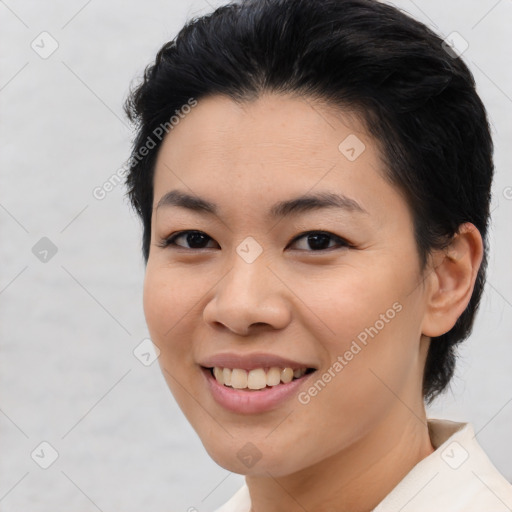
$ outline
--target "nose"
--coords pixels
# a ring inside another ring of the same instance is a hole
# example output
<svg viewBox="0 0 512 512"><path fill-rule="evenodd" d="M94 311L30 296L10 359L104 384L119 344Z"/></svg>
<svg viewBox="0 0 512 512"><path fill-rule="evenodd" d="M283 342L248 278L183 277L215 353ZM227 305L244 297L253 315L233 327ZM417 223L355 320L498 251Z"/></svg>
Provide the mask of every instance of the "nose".
<svg viewBox="0 0 512 512"><path fill-rule="evenodd" d="M249 264L238 256L232 267L220 281L214 289L214 295L204 308L203 315L204 322L216 327L222 326L239 335L246 336L251 334L260 329L283 329L288 325L291 319L291 303L286 296L287 289L283 284L268 267L266 261L261 257Z"/></svg>

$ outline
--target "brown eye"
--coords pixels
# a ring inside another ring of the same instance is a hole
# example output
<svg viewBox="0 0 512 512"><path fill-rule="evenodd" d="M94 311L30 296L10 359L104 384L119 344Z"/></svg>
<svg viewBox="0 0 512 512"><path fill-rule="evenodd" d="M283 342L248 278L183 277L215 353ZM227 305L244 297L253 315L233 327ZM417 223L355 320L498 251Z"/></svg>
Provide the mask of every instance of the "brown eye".
<svg viewBox="0 0 512 512"><path fill-rule="evenodd" d="M198 249L209 248L205 245L210 241L214 240L205 233L200 231L189 230L185 231L179 232L161 241L159 245L161 247L167 247L171 246L182 247L188 249ZM183 245L180 243L176 243L176 240L184 239L187 245Z"/></svg>
<svg viewBox="0 0 512 512"><path fill-rule="evenodd" d="M350 243L334 234L328 232L318 231L310 231L300 235L294 239L290 245L297 245L298 241L303 241L303 247L298 249L308 252L318 252L336 248L351 247ZM163 248L170 247L180 247L186 249L195 250L216 247L212 245L208 246L208 243L213 242L216 244L212 238L202 231L192 230L187 230L176 233L169 237L162 240L158 245ZM178 243L177 241L182 239L185 241Z"/></svg>
<svg viewBox="0 0 512 512"><path fill-rule="evenodd" d="M326 250L335 247L349 247L350 245L347 241L331 233L319 231L312 231L305 233L294 239L292 244L296 244L299 240L305 240L305 246L299 250L305 250L309 252L316 252ZM336 242L333 247L330 242Z"/></svg>

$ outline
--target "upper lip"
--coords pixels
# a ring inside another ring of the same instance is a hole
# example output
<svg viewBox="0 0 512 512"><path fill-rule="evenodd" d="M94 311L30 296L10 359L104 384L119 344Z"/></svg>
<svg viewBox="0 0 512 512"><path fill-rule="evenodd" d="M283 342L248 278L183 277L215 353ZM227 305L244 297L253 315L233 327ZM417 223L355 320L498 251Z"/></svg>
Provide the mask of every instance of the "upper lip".
<svg viewBox="0 0 512 512"><path fill-rule="evenodd" d="M206 368L218 367L223 368L252 370L258 368L267 368L274 367L298 369L303 368L315 368L313 365L285 358L274 354L264 353L243 354L229 353L221 353L203 359L198 363L202 366Z"/></svg>

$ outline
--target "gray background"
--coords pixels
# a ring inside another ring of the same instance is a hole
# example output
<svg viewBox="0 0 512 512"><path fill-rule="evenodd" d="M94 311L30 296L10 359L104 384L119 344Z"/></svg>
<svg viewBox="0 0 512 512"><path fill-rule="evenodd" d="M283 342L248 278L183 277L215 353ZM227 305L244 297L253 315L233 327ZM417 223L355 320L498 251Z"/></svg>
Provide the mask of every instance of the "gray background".
<svg viewBox="0 0 512 512"><path fill-rule="evenodd" d="M131 81L139 75L165 41L170 40L189 17L205 13L225 2L160 0L145 2L110 0L26 1L0 0L0 223L1 229L0 302L0 511L157 511L213 510L243 483L243 477L224 470L210 460L193 430L182 416L164 382L157 363L145 367L132 352L148 335L142 311L143 262L140 252L140 227L124 196L124 187L118 185L100 201L92 193L123 165L129 154L131 130L120 109ZM489 280L472 338L464 345L451 391L432 407L429 415L473 422L479 441L501 472L512 481L512 274L510 270L512 201L512 132L512 62L510 50L511 0L405 0L395 3L445 36L457 30L470 44L464 56L473 71L493 123L497 172L494 191ZM43 263L31 250L42 237L48 237L58 250ZM47 51L52 41L37 36L47 30L60 46L45 60L30 47L33 40ZM50 451L39 446L43 440L53 445L60 457L46 470L34 462L48 460Z"/></svg>

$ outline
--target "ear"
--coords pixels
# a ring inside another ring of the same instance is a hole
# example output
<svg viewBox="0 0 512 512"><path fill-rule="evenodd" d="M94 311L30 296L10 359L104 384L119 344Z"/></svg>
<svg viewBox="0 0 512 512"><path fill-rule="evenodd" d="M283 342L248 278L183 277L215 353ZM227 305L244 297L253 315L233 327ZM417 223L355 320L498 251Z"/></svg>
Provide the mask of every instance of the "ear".
<svg viewBox="0 0 512 512"><path fill-rule="evenodd" d="M461 225L457 234L455 234L449 246L441 250L433 252L429 268L425 269L427 285L426 309L422 326L422 332L425 336L436 337L446 333L454 326L457 320L466 308L471 298L477 275L483 256L483 242L479 230L471 223Z"/></svg>

